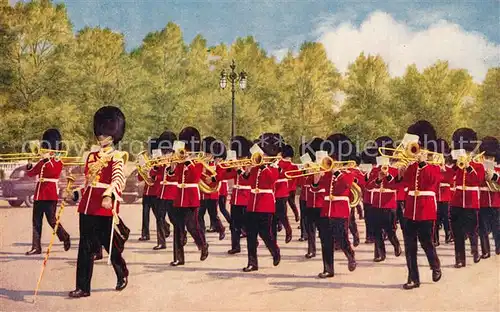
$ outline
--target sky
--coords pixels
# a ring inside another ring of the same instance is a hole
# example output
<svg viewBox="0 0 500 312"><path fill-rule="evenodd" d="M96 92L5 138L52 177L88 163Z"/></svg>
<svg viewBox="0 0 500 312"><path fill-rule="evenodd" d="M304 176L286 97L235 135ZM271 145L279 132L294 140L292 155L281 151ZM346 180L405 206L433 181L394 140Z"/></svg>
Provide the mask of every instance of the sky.
<svg viewBox="0 0 500 312"><path fill-rule="evenodd" d="M65 3L76 31L86 26L108 27L125 35L128 50L138 47L145 35L149 32L162 29L170 21L179 24L188 43L198 34L202 34L211 46L223 42L229 44L239 36L252 35L268 53L280 59L290 50L296 52L304 41L318 41L323 43L329 57L341 72L362 52L381 55L388 64L392 76L402 76L407 65L414 63L421 69L432 64L439 59L449 60L451 68L467 68L476 81L483 81L488 68L500 65L500 0L426 0L385 0L344 1L326 0L196 0L73 0L57 1Z"/></svg>

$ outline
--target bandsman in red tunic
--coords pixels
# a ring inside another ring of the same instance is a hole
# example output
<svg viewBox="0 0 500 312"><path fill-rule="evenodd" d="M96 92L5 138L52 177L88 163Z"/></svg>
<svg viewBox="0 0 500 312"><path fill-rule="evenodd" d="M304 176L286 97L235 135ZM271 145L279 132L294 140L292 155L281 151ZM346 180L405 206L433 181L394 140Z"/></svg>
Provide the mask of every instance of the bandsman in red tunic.
<svg viewBox="0 0 500 312"><path fill-rule="evenodd" d="M361 154L361 163L360 168L364 173L364 181L359 181L362 189L363 197L363 207L365 227L365 244L369 244L374 243L374 238L375 234L373 223L373 198L373 192L367 188L367 184L372 170L376 165L376 155L378 155L378 151L374 147L365 149Z"/></svg>
<svg viewBox="0 0 500 312"><path fill-rule="evenodd" d="M210 193L201 192L201 198L199 212L198 211L199 224L203 231L206 231L205 220L204 218L207 211L209 215L211 228L216 232L219 233L219 240L223 240L225 236L225 228L217 214L217 207L219 196L219 188L216 188L217 184L217 180L215 176L213 181L204 181L216 190ZM217 165L218 159L223 153L223 146L221 142L216 140L214 137L205 137L202 142L202 150L205 154L205 156L208 161L208 165L212 170L217 171Z"/></svg>
<svg viewBox="0 0 500 312"><path fill-rule="evenodd" d="M430 266L432 270L432 278L435 283L441 279L441 273L440 262L436 252L436 248L433 243L433 234L437 213L436 196L442 179L440 166L428 163L428 155L422 151L418 157L418 161L413 162L405 169L401 169L401 173L399 179L408 189L408 194L405 205L404 217L406 218L404 230L405 252L408 271L408 277L407 282L403 286L404 289L410 289L420 287L420 280L417 261L417 238L425 252ZM419 136L419 144L422 149L428 149L431 151L435 147L436 133L432 125L426 121L419 121L408 128L407 133ZM388 176L392 179L397 178L396 176Z"/></svg>
<svg viewBox="0 0 500 312"><path fill-rule="evenodd" d="M224 179L220 181L221 183L220 187L219 192L218 204L219 210L226 220L227 223L231 225L232 224L231 215L226 206L228 193L228 183L226 179ZM219 163L227 159L227 151L224 145L224 149L222 154L218 156L216 160ZM220 167L219 165L219 169L220 171ZM219 143L223 144L222 142Z"/></svg>
<svg viewBox="0 0 500 312"><path fill-rule="evenodd" d="M320 236L322 248L323 267L323 272L318 274L318 278L328 278L334 276L334 243L337 243L348 259L348 267L349 271L353 271L356 267L355 254L348 239L348 225L350 213L350 196L352 184L354 183L355 176L348 170L334 168L332 171L324 171L320 174L314 174L311 189L325 189L323 205L320 209ZM333 134L327 138L327 152L334 161L343 161L350 160L354 151L352 142L343 134ZM317 162L322 162L318 158Z"/></svg>
<svg viewBox="0 0 500 312"><path fill-rule="evenodd" d="M184 231L185 226L193 238L198 248L201 252L200 260L203 261L208 257L208 245L206 241L204 232L198 221L198 210L200 206L200 196L199 183L202 177L204 167L202 163L198 161L192 161L188 155L185 161L172 165L168 174L176 177L177 185L177 190L173 205L172 213L174 220L174 260L169 264L172 266L184 265L185 261L184 256L183 240L185 236ZM185 152L196 152L200 151L201 138L198 130L193 127L186 127L179 133L179 140L185 143Z"/></svg>
<svg viewBox="0 0 500 312"><path fill-rule="evenodd" d="M41 244L42 222L44 213L50 226L54 228L56 224L56 214L58 199L58 183L61 172L63 168L63 164L56 153L60 149L62 139L58 129L48 129L43 133L41 145L42 153L42 159L33 166L30 162L27 166L27 176L32 177L36 176L38 177L35 189L32 222L32 247L30 251L26 252L26 255L41 254ZM60 222L56 233L60 241L64 243L64 251L69 250L71 245L69 235Z"/></svg>
<svg viewBox="0 0 500 312"><path fill-rule="evenodd" d="M366 187L372 194L372 218L374 229L375 240L374 257L374 262L380 262L386 260L386 252L384 238L384 232L387 236L394 248L394 252L396 257L400 256L402 252L399 241L396 234L396 223L397 217L396 213L397 207L397 187L395 178L398 174L398 169L393 166L393 161L389 160L389 163L385 165L380 164L371 170ZM393 148L393 141L390 137L385 136L375 139L377 147L386 147ZM382 161L387 159L380 156L378 159Z"/></svg>
<svg viewBox="0 0 500 312"><path fill-rule="evenodd" d="M438 208L437 213L437 219L435 231L435 242L436 246L439 246L439 231L442 226L445 233L445 243L451 243L453 240L451 228L449 203L452 195L451 188L454 179L455 173L453 166L453 162L450 153L451 151L447 142L442 139L437 139L437 152L443 154L445 158L445 164L442 169L442 180L440 183L439 191L437 195L437 204Z"/></svg>
<svg viewBox="0 0 500 312"><path fill-rule="evenodd" d="M357 247L360 243L359 233L356 221L356 212L358 212L358 216L362 215L361 210L362 212L360 205L356 205L355 209L351 209L350 213L349 222L349 230L353 237L353 247ZM361 157L357 155L353 156L353 157L356 162L356 167L350 170L354 177L354 182L359 186L364 184L365 178L364 174L359 167L361 163ZM354 200L353 199L352 192L350 195L350 201Z"/></svg>
<svg viewBox="0 0 500 312"><path fill-rule="evenodd" d="M481 246L481 256L484 260L490 257L490 250L489 233L492 232L495 240L497 254L499 249L500 243L498 235L500 225L498 212L500 207L496 201L495 203L495 196L498 196L499 191L491 188L496 183L498 189L500 189L497 182L493 178L495 174L495 159L500 148L498 139L494 137L486 137L482 139L480 147L480 152L484 152L484 165L489 167L484 181L481 186L480 199L479 224L479 235Z"/></svg>
<svg viewBox="0 0 500 312"><path fill-rule="evenodd" d="M299 203L300 213L300 225L301 235L298 241L304 241L308 240L308 237L306 229L306 214L307 202L309 190L310 185L306 184L306 177L302 177L296 179L297 186L300 187ZM299 148L301 158L302 166L306 165L302 161L302 157L309 154L307 150L308 143L302 143Z"/></svg>
<svg viewBox="0 0 500 312"><path fill-rule="evenodd" d="M114 226L113 215L119 213L119 202L125 182L124 169L125 162L128 157L126 153L115 150L113 146L119 143L123 137L125 130L125 117L119 108L112 106L106 106L99 109L94 116L94 133L100 145L99 150L90 152L86 160L85 169L85 185L73 192L72 199L79 202L78 208L80 223L79 227L80 235L77 264L76 289L70 292L69 296L75 298L90 296L92 274L94 261L93 255L100 246L93 246L97 243L103 246L111 256L111 260L117 279L116 290L121 291L128 285L128 271L125 261L122 256L124 241L118 236L123 232L119 224L118 230L114 232L112 250L109 251L112 227Z"/></svg>
<svg viewBox="0 0 500 312"><path fill-rule="evenodd" d="M276 162L274 163L248 167L243 175L251 187L250 194L246 214L247 238L248 260L248 265L242 270L245 272L258 271L257 244L257 237L260 236L273 257L273 265L276 266L280 263L281 258L280 251L274 236L272 227L273 223L273 216L275 212L275 203L274 192L275 184L279 176L279 171ZM263 134L259 139L258 144L253 146L253 150L260 149L259 153L264 156L274 157L278 155L278 147L272 143L276 138L271 134Z"/></svg>
<svg viewBox="0 0 500 312"><path fill-rule="evenodd" d="M289 179L288 182L288 187L289 195L287 201L288 204L292 210L296 222L300 222L300 215L295 201L297 185L297 179ZM294 155L295 155L293 147L290 145L285 145L283 148L282 155L283 159L292 162ZM294 170L298 169L297 165L292 163L291 169Z"/></svg>
<svg viewBox="0 0 500 312"><path fill-rule="evenodd" d="M304 181L303 183L306 194L305 225L308 244L308 250L304 257L308 259L312 258L316 256L316 229L320 227L320 220L321 210L324 204L324 200L326 191L324 188L312 187L312 183L314 182L314 177L311 175L303 177ZM312 162L317 162L316 153L322 150L324 140L316 137L308 145L306 152ZM311 163L307 163L306 161L305 166L314 165Z"/></svg>
<svg viewBox="0 0 500 312"><path fill-rule="evenodd" d="M455 242L455 267L460 268L466 266L465 242L465 238L469 236L474 263L479 262L481 258L478 249L478 223L480 204L480 187L484 183L485 175L485 171L483 165L471 159L474 151L478 149L478 145L477 135L475 131L469 128L460 128L455 131L452 138L454 150L463 150L468 159L464 164L465 167L461 168L455 165L455 191L451 201L451 221ZM463 158L464 156L458 157Z"/></svg>

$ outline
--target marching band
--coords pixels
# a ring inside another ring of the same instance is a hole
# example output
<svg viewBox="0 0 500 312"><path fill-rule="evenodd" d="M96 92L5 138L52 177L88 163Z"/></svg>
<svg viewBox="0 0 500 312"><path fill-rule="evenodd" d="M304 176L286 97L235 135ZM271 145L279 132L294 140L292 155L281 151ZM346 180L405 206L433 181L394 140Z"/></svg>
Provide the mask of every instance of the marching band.
<svg viewBox="0 0 500 312"><path fill-rule="evenodd" d="M202 138L195 127L186 127L177 135L169 130L148 142L148 149L137 156L138 179L144 183L142 232L139 241L149 240L149 214L151 209L156 219L157 243L155 250L167 249L166 239L170 234L170 222L173 226L173 260L171 266L185 265L184 249L189 231L199 250L201 262L209 256L209 246L206 240L205 212L210 216L210 229L218 233L220 241L225 238L225 229L218 215L219 210L230 225L231 249L226 252L231 255L242 252L240 239L246 237L248 260L243 272L257 271L259 267L257 252L259 236L272 256L274 266L280 265L281 257L277 234L282 226L285 232L285 244L292 240L293 231L287 216L288 204L301 230L299 241L307 241L306 259L316 257L316 228L319 232L323 269L318 275L321 279L334 277L334 251L341 249L347 258L349 271L356 270L355 248L360 242L355 219L355 211L364 218L366 229L366 243L374 243L374 263L386 260L385 239L392 243L396 258L405 253L408 275L404 290L421 286L417 260L418 239L432 270L432 281L440 281L442 274L438 252L440 226L444 231L446 244L453 243L455 250L455 268L466 267L465 240L469 238L474 263L490 257L489 233L493 234L496 255L500 255L500 151L498 139L486 136L480 143L474 130L467 128L458 129L452 134L451 149L446 141L437 137L435 129L429 122L421 120L411 125L398 147L388 135L377 138L374 145L359 153L350 138L341 133L335 133L324 139L317 137L299 147L301 164L293 164L294 149L277 133L264 133L255 141L239 136L233 137L227 147L213 136ZM80 237L77 262L76 289L68 293L71 298L90 296L93 264L102 248L106 250L117 277L116 290L122 291L128 284L128 269L122 254L130 231L119 217L121 195L125 182L124 168L129 155L114 148L125 135L125 117L118 107L104 106L94 115L94 133L98 144L85 156L85 184L63 196L78 203ZM54 185L65 165L59 154L61 136L55 128L44 132L40 154L43 158L36 165L28 164L28 175L38 176L33 214L33 246L27 255L41 253L40 238L42 213L46 214L49 224L54 227L58 195ZM67 251L70 247L69 234L59 225L56 233ZM300 189L300 214L295 204L296 189ZM402 228L404 249L396 233L398 224ZM224 209L229 192L230 213ZM228 182L233 186L228 193ZM353 234L352 244L348 232Z"/></svg>

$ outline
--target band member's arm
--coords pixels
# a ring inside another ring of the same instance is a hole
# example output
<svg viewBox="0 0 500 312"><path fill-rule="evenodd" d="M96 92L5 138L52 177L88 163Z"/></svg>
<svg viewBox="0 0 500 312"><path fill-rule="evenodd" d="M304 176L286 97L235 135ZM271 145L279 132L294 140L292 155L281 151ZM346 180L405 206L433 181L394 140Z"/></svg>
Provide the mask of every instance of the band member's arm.
<svg viewBox="0 0 500 312"><path fill-rule="evenodd" d="M27 170L26 173L28 177L33 177L39 175L41 171L41 169L43 165L47 160L43 159L40 159L33 167L33 164L29 163L27 164L26 169Z"/></svg>
<svg viewBox="0 0 500 312"><path fill-rule="evenodd" d="M103 198L108 196L114 200L120 198L122 190L125 184L124 167L124 163L123 154L120 152L116 152L111 161L112 163L112 176L110 185L103 194Z"/></svg>

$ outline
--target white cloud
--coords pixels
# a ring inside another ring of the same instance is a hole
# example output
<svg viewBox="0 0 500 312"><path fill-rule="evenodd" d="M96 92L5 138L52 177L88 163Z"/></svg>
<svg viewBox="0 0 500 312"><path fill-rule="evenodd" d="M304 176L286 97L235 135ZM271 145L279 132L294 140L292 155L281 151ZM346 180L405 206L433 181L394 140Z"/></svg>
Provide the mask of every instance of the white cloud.
<svg viewBox="0 0 500 312"><path fill-rule="evenodd" d="M353 61L360 53L381 55L388 64L391 75L400 76L404 73L407 66L414 63L420 70L435 63L439 59L449 61L450 67L467 69L476 81L482 81L489 67L500 66L500 46L487 40L481 33L467 32L458 25L443 20L441 14L427 17L422 23L429 26L424 29L416 29L412 27L416 23L398 21L386 12L376 11L368 16L358 27L349 22L326 25L322 22L318 27L318 40L324 44L329 58L334 62L340 71L345 72L349 63Z"/></svg>

